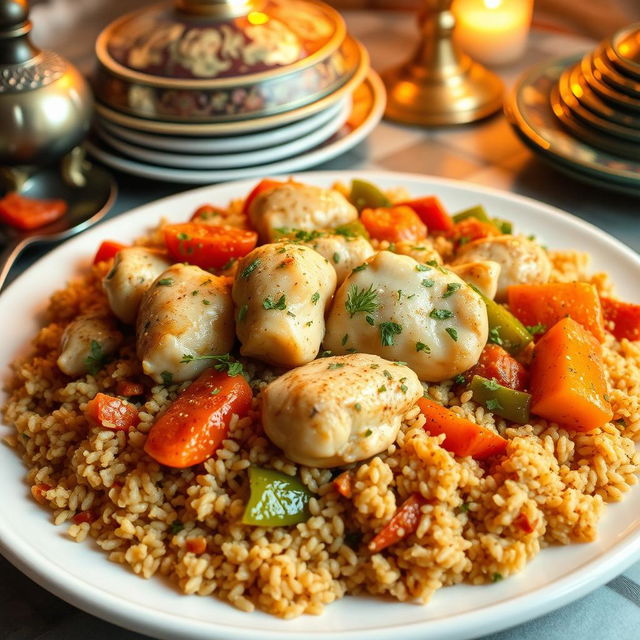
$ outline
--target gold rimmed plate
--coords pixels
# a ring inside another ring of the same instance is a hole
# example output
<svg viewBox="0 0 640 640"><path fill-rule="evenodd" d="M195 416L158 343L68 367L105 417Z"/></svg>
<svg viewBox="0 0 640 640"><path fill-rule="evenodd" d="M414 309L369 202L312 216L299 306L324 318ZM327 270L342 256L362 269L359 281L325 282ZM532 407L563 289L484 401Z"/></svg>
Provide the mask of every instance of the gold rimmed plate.
<svg viewBox="0 0 640 640"><path fill-rule="evenodd" d="M617 32L612 38L608 53L613 64L626 75L630 76L636 80L640 81L640 22L637 22Z"/></svg>
<svg viewBox="0 0 640 640"><path fill-rule="evenodd" d="M628 95L612 87L603 81L597 78L594 74L592 60L592 54L585 55L580 64L585 80L595 93L615 107L629 110L640 113L640 100L634 99Z"/></svg>
<svg viewBox="0 0 640 640"><path fill-rule="evenodd" d="M606 44L602 44L595 49L592 55L592 67L594 76L598 79L610 85L615 89L625 92L633 98L640 99L640 81L630 77L626 76L619 72L609 57L608 53L611 49Z"/></svg>
<svg viewBox="0 0 640 640"><path fill-rule="evenodd" d="M612 107L595 93L587 83L584 78L579 65L575 65L570 71L570 83L571 91L583 106L602 118L622 125L640 130L640 115L637 116L630 112L626 112Z"/></svg>
<svg viewBox="0 0 640 640"><path fill-rule="evenodd" d="M634 141L640 143L640 130L620 124L615 123L603 118L582 106L576 94L580 94L581 88L573 78L575 75L575 67L564 72L560 77L558 84L558 92L559 98L575 117L587 125L593 127L606 135L615 136L620 138L625 141Z"/></svg>
<svg viewBox="0 0 640 640"><path fill-rule="evenodd" d="M604 134L586 125L576 117L562 99L557 85L552 88L550 96L550 103L553 112L563 126L571 132L577 139L582 140L590 145L619 156L640 162L640 146L636 143L625 143L622 139Z"/></svg>

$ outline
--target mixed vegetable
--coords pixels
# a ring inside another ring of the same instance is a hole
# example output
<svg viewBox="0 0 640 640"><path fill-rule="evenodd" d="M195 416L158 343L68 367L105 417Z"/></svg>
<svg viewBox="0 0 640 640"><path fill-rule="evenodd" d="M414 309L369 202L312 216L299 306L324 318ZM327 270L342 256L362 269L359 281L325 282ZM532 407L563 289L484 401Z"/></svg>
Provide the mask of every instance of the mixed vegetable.
<svg viewBox="0 0 640 640"><path fill-rule="evenodd" d="M85 406L87 421L103 429L130 431L140 423L136 401L153 385L171 386L177 397L155 421L148 434L144 451L160 464L175 468L193 467L210 459L233 432L234 421L250 415L259 419L266 436L296 464L337 469L332 486L340 499L351 500L355 491L352 464L379 454L395 441L405 413L417 404L429 434L442 437L442 446L455 456L471 456L485 465L507 450L506 426L527 424L536 416L576 431L591 431L611 421L614 414L608 394L601 344L611 332L618 340L640 340L640 306L600 296L592 283L550 283L551 263L545 250L532 239L515 234L511 221L491 217L480 204L450 216L434 195L396 202L373 184L354 179L349 189L323 189L290 181L263 179L241 205L249 229L227 226L228 211L213 205L202 205L187 222L162 226L163 247L139 247L105 240L95 255L94 264L109 263L104 287L113 317L79 318L66 328L58 366L69 376L99 375L128 333L134 333L143 375L139 379L119 381L115 396L100 393ZM311 493L299 478L253 464L247 471L247 501L242 523L254 526L289 526L308 519ZM377 553L416 531L428 502L421 494L405 495L393 518L367 543L370 553ZM477 415L438 402L427 392L429 383L438 382L465 402L471 399L494 416L494 423L477 424ZM257 402L235 348L239 341L239 355L276 367L277 378L259 390Z"/></svg>

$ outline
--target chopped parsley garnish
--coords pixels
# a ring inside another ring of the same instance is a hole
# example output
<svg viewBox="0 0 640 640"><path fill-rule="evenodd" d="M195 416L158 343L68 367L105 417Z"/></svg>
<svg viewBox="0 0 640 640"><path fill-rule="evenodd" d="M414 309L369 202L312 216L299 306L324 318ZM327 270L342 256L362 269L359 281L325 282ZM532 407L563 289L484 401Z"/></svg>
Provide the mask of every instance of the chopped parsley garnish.
<svg viewBox="0 0 640 640"><path fill-rule="evenodd" d="M423 279L421 283L423 287L429 288L433 287L435 283L434 280L430 279Z"/></svg>
<svg viewBox="0 0 640 640"><path fill-rule="evenodd" d="M198 295L199 291L200 290L193 290L191 293L192 296L194 296Z"/></svg>
<svg viewBox="0 0 640 640"><path fill-rule="evenodd" d="M359 412L362 408L361 404L357 402L354 405L355 410Z"/></svg>
<svg viewBox="0 0 640 640"><path fill-rule="evenodd" d="M378 389L378 393L381 393L386 391L387 390L385 385L381 385Z"/></svg>
<svg viewBox="0 0 640 640"><path fill-rule="evenodd" d="M180 240L189 240L190 238L191 237L187 234L183 232L181 232L177 234L177 238Z"/></svg>
<svg viewBox="0 0 640 640"><path fill-rule="evenodd" d="M211 304L210 300L206 299L203 299L202 302L203 305L208 306Z"/></svg>
<svg viewBox="0 0 640 640"><path fill-rule="evenodd" d="M530 326L526 326L527 331L532 335L534 335L541 334L545 332L547 328L545 324L540 323Z"/></svg>
<svg viewBox="0 0 640 640"><path fill-rule="evenodd" d="M488 379L484 381L483 380L482 385L483 387L488 390L493 391L500 389L501 385L494 379Z"/></svg>
<svg viewBox="0 0 640 640"><path fill-rule="evenodd" d="M490 411L493 411L502 410L503 408L499 401L496 399L490 398L492 399L488 399L485 403L486 408Z"/></svg>
<svg viewBox="0 0 640 640"><path fill-rule="evenodd" d="M238 258L231 258L220 268L224 271L225 271L231 268L237 259Z"/></svg>
<svg viewBox="0 0 640 640"><path fill-rule="evenodd" d="M435 260L430 260L426 262L426 264L432 267L437 267L438 265L437 261Z"/></svg>
<svg viewBox="0 0 640 640"><path fill-rule="evenodd" d="M394 346L394 337L402 332L402 327L398 323L392 322L383 322L378 325L380 333L381 342L382 346Z"/></svg>
<svg viewBox="0 0 640 640"><path fill-rule="evenodd" d="M431 269L427 266L422 264L417 264L415 267L416 271L422 272L430 270Z"/></svg>
<svg viewBox="0 0 640 640"><path fill-rule="evenodd" d="M461 246L465 245L466 244L470 241L470 238L466 236L461 236L458 240L458 245Z"/></svg>
<svg viewBox="0 0 640 640"><path fill-rule="evenodd" d="M494 343L495 344L502 345L503 341L500 335L500 326L496 326L489 330L488 342Z"/></svg>
<svg viewBox="0 0 640 640"><path fill-rule="evenodd" d="M361 271L365 270L368 266L367 262L362 264L352 269L352 273L360 272Z"/></svg>
<svg viewBox="0 0 640 640"><path fill-rule="evenodd" d="M338 252L334 252L332 258L334 264L338 264L340 261L340 255Z"/></svg>
<svg viewBox="0 0 640 640"><path fill-rule="evenodd" d="M275 302L268 297L264 299L262 305L265 310L286 310L286 298L284 293L279 299Z"/></svg>
<svg viewBox="0 0 640 640"><path fill-rule="evenodd" d="M493 583L495 583L503 579L502 573L494 572L491 579Z"/></svg>
<svg viewBox="0 0 640 640"><path fill-rule="evenodd" d="M404 384L404 383L400 385L400 390L401 390L403 394L407 392L408 388L406 384Z"/></svg>
<svg viewBox="0 0 640 640"><path fill-rule="evenodd" d="M248 310L248 306L247 304L243 304L239 309L237 318L239 322L241 322L246 318Z"/></svg>
<svg viewBox="0 0 640 640"><path fill-rule="evenodd" d="M464 513L468 512L470 507L470 503L468 502L463 502L458 508L460 512Z"/></svg>
<svg viewBox="0 0 640 640"><path fill-rule="evenodd" d="M311 301L313 305L316 305L320 298L320 294L319 292L315 292L311 297Z"/></svg>
<svg viewBox="0 0 640 640"><path fill-rule="evenodd" d="M191 354L183 354L182 360L179 362L186 364L194 361L209 360L215 362L214 367L217 371L226 371L230 377L245 374L243 364L234 359L230 354L224 354L220 355L214 354L210 354L199 356L195 356Z"/></svg>
<svg viewBox="0 0 640 640"><path fill-rule="evenodd" d="M456 377L455 375L454 382L457 384L464 384L466 383L466 379L464 375L460 374L459 373Z"/></svg>
<svg viewBox="0 0 640 640"><path fill-rule="evenodd" d="M351 318L357 313L361 312L366 313L373 313L378 307L378 295L372 284L367 289L363 288L358 288L357 284L352 284L349 288L348 294L345 303L345 307Z"/></svg>
<svg viewBox="0 0 640 640"><path fill-rule="evenodd" d="M374 326L375 322L374 318L371 316L367 315L365 318L366 322L372 326Z"/></svg>
<svg viewBox="0 0 640 640"><path fill-rule="evenodd" d="M157 285L160 286L171 286L174 282L172 278L164 278L159 280L158 279Z"/></svg>
<svg viewBox="0 0 640 640"><path fill-rule="evenodd" d="M457 330L455 328L451 327L447 327L445 330L452 339L457 342L458 338Z"/></svg>
<svg viewBox="0 0 640 640"><path fill-rule="evenodd" d="M336 362L328 364L328 368L329 370L333 370L342 368L346 365L343 363L334 363Z"/></svg>
<svg viewBox="0 0 640 640"><path fill-rule="evenodd" d="M349 338L349 335L347 334L345 334L342 339L341 342L342 346L346 345L347 342Z"/></svg>
<svg viewBox="0 0 640 640"><path fill-rule="evenodd" d="M365 437L368 437L372 435L373 432L370 428L366 430L364 434Z"/></svg>
<svg viewBox="0 0 640 640"><path fill-rule="evenodd" d="M453 312L447 309L433 309L429 315L431 318L440 320L443 319L447 319L453 317Z"/></svg>
<svg viewBox="0 0 640 640"><path fill-rule="evenodd" d="M389 371L385 369L384 371L383 369L383 374L387 379L392 380L392 376L390 372Z"/></svg>
<svg viewBox="0 0 640 640"><path fill-rule="evenodd" d="M175 535L184 529L184 525L181 521L177 520L174 520L170 525L169 527L172 534Z"/></svg>
<svg viewBox="0 0 640 640"><path fill-rule="evenodd" d="M165 386L171 385L173 382L173 375L171 372L167 371L162 371L160 375L162 379Z"/></svg>
<svg viewBox="0 0 640 640"><path fill-rule="evenodd" d="M253 261L243 269L240 275L241 279L247 279L254 270L258 267L260 263L260 259L257 259Z"/></svg>
<svg viewBox="0 0 640 640"><path fill-rule="evenodd" d="M328 357L332 355L332 351L330 350L325 350L321 352L318 357L321 358L323 358Z"/></svg>
<svg viewBox="0 0 640 640"><path fill-rule="evenodd" d="M219 394L221 392L221 388L219 387L217 387L212 390L211 389L210 395L214 396Z"/></svg>
<svg viewBox="0 0 640 640"><path fill-rule="evenodd" d="M442 297L445 298L449 297L452 295L461 288L462 285L459 283L453 282L447 284L446 290Z"/></svg>
<svg viewBox="0 0 640 640"><path fill-rule="evenodd" d="M418 352L422 351L426 353L430 353L431 351L430 347L426 344L422 342L418 341L417 343L416 341L416 351Z"/></svg>
<svg viewBox="0 0 640 640"><path fill-rule="evenodd" d="M91 340L90 347L90 355L87 356L84 362L88 372L92 375L96 375L101 368L108 362L108 356L103 351L102 346L97 340Z"/></svg>

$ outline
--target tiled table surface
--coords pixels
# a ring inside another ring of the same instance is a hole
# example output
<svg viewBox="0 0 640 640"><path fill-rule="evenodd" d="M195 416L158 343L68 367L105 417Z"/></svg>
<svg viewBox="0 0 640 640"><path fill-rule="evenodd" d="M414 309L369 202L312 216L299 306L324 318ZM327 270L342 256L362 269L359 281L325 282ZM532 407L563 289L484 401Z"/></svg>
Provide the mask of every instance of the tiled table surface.
<svg viewBox="0 0 640 640"><path fill-rule="evenodd" d="M640 200L595 188L567 177L546 166L528 151L511 131L502 115L478 124L427 131L382 122L366 141L339 158L318 168L347 170L380 169L428 174L461 179L522 194L559 207L590 221L640 251ZM44 591L0 557L0 640L140 640L142 636L118 628L82 612ZM555 612L515 628L487 637L496 640L572 639L588 637L596 639L635 640L640 636L640 568L640 562L610 583L578 601ZM348 12L346 16L352 33L369 47L374 68L381 69L405 58L412 45L413 30L411 14ZM550 32L533 30L525 61L513 67L497 70L510 87L522 69L545 58L582 52L595 45L591 40ZM153 182L118 174L120 194L111 216L157 198L183 190L184 186ZM86 67L94 32L102 22L94 16L82 33L84 44L76 39L57 43L49 32L48 43ZM20 272L42 254L34 250L20 261L15 271Z"/></svg>

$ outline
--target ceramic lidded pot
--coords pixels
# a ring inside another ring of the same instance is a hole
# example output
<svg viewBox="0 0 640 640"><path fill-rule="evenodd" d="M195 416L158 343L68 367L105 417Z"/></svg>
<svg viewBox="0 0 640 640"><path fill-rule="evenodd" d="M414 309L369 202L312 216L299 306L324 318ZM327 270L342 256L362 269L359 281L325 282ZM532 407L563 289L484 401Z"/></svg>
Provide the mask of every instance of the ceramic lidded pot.
<svg viewBox="0 0 640 640"><path fill-rule="evenodd" d="M89 86L77 69L59 55L51 51L40 51L30 40L31 23L28 16L29 8L26 0L0 0L0 121L2 125L2 134L0 138L0 167L5 171L12 171L17 167L39 167L53 163L79 145L88 132L92 108L92 98Z"/></svg>
<svg viewBox="0 0 640 640"><path fill-rule="evenodd" d="M177 122L220 122L264 116L287 111L312 103L340 88L367 64L360 45L347 35L344 21L334 9L316 0L175 0L150 7L124 16L107 27L99 36L96 44L97 68L93 83L97 98L107 106L135 116Z"/></svg>

